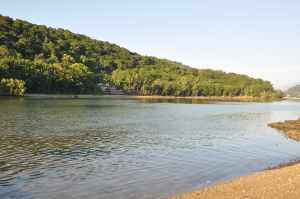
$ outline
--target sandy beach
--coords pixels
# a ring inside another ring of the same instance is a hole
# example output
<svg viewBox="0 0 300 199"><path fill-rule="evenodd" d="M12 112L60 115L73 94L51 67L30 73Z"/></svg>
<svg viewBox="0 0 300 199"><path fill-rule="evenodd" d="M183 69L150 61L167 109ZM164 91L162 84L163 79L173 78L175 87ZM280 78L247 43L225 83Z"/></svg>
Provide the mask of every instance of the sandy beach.
<svg viewBox="0 0 300 199"><path fill-rule="evenodd" d="M296 163L291 165L272 169L259 172L246 176L240 177L236 179L201 189L197 191L192 192L173 197L170 199L300 199L300 163Z"/></svg>
<svg viewBox="0 0 300 199"><path fill-rule="evenodd" d="M170 199L300 199L300 162L292 162L287 164L255 173L247 176L243 176L229 181L224 182L201 189L193 192L181 194ZM290 121L278 122L269 124L269 126L280 130L285 133L288 137L300 141L300 120L288 120Z"/></svg>

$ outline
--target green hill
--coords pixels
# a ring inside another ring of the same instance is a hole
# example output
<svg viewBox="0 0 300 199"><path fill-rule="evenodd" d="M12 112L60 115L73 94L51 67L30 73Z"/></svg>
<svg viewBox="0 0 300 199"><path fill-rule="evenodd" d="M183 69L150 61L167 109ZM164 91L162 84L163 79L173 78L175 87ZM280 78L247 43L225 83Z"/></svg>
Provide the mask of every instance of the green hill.
<svg viewBox="0 0 300 199"><path fill-rule="evenodd" d="M25 83L26 91L30 93L93 93L97 92L97 83L108 83L117 87L130 94L147 95L210 96L238 96L242 95L253 96L273 96L278 94L273 88L270 82L248 77L249 76L210 70L200 70L189 67L180 63L164 59L140 55L118 46L110 43L93 39L84 35L76 34L64 29L55 29L41 25L37 25L18 19L14 19L0 15L0 79L10 79L23 80Z"/></svg>
<svg viewBox="0 0 300 199"><path fill-rule="evenodd" d="M286 94L293 97L300 97L300 84L296 85L290 88L286 91Z"/></svg>

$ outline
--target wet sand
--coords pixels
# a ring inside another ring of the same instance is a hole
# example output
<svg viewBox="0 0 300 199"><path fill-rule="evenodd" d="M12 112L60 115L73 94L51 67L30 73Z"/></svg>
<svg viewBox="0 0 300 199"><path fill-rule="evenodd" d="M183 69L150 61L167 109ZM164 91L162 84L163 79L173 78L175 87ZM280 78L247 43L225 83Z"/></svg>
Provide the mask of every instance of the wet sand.
<svg viewBox="0 0 300 199"><path fill-rule="evenodd" d="M193 192L187 193L172 197L172 199L300 199L300 163L298 160L297 162L293 162L255 173L247 176L243 176L232 180L207 187ZM289 137L296 140L300 141L300 119L298 120L291 120L282 122L278 122L269 124L269 126L283 131Z"/></svg>
<svg viewBox="0 0 300 199"><path fill-rule="evenodd" d="M298 163L287 166L276 168L270 170L266 170L252 174L248 176L239 177L239 178L229 181L201 189L198 191L183 194L178 196L172 197L172 199L300 199L300 164Z"/></svg>

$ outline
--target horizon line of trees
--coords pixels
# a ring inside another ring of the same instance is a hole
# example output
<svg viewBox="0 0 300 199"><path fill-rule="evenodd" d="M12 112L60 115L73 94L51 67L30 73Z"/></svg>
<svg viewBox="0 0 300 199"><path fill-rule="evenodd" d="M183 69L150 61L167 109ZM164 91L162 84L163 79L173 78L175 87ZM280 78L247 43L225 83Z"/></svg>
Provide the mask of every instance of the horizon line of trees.
<svg viewBox="0 0 300 199"><path fill-rule="evenodd" d="M18 19L14 19L0 15L0 79L13 79L25 81L26 92L33 93L97 93L102 92L97 85L100 83L109 83L116 86L129 94L148 95L178 95L182 96L199 95L207 95L228 96L232 95L269 96L279 95L270 82L252 78L245 75L240 75L232 73L225 73L221 71L195 69L174 61L147 56L143 56L111 43L92 39L86 36L73 33L67 30L51 28L41 25L37 25Z"/></svg>
<svg viewBox="0 0 300 199"><path fill-rule="evenodd" d="M112 81L116 85L129 93L135 93L141 95L160 95L167 96L171 95L178 96L243 96L266 97L282 97L283 92L274 90L272 85L270 82L259 79L254 79L244 75L240 75L232 73L227 73L220 71L215 71L207 69L201 70L189 70L171 67L162 69L156 66L150 67L130 69L117 69L112 74Z"/></svg>

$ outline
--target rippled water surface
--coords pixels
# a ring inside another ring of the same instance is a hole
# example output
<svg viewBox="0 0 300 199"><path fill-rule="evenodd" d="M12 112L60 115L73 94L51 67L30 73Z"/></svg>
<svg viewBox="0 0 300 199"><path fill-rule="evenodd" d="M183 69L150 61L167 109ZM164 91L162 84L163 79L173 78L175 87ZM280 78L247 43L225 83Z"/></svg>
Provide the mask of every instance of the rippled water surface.
<svg viewBox="0 0 300 199"><path fill-rule="evenodd" d="M269 122L287 119L294 119L300 117L300 103L294 102L252 103L224 102L216 102L204 103L185 101L185 103L135 101L121 98L75 99L23 98L25 99L0 98L0 198L28 198L45 199L78 198L123 199L137 199L163 198L177 193L191 190L215 182L251 172L291 160L300 159L300 144L287 138L279 132L266 126Z"/></svg>

